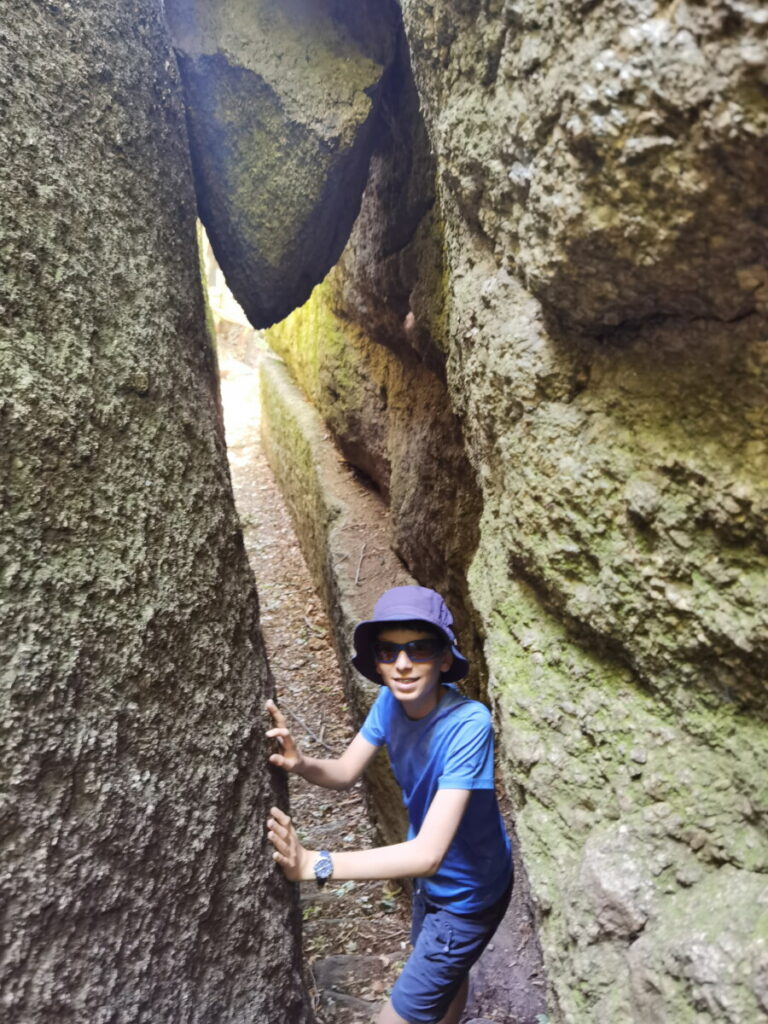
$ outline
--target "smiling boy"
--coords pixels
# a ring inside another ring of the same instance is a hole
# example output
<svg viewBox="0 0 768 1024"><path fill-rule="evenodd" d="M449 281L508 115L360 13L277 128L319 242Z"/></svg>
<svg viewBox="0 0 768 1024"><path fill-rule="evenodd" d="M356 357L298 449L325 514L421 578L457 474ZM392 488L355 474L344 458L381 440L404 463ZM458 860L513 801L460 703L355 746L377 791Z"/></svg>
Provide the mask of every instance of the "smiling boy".
<svg viewBox="0 0 768 1024"><path fill-rule="evenodd" d="M376 1024L458 1024L467 999L469 971L498 926L508 905L512 882L511 851L496 800L493 775L493 737L490 716L484 705L464 697L453 684L465 676L469 665L456 646L450 613L439 594L424 587L410 586L390 589L377 602L372 619L360 623L354 631L355 668L382 688L360 731L339 759L314 759L303 754L295 744L281 712L271 701L266 705L275 723L266 735L278 741L281 752L272 754L269 761L324 788L345 789L358 780L380 746L385 745L408 812L408 836L405 842L369 850L331 852L305 849L299 842L289 817L273 807L267 828L275 859L289 880L354 880L415 878L411 940L414 948Z"/></svg>

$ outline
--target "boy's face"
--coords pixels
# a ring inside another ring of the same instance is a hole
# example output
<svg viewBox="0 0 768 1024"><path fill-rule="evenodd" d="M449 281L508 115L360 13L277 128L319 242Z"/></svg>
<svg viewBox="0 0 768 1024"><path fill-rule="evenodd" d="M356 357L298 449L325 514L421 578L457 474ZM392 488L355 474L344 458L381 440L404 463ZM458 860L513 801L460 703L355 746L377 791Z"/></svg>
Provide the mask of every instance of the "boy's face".
<svg viewBox="0 0 768 1024"><path fill-rule="evenodd" d="M376 661L376 669L382 680L402 706L408 717L415 719L424 717L436 707L441 695L440 675L449 668L454 657L447 646L445 651L437 655L433 660L415 662L410 659L406 651L400 651L392 663ZM377 641L402 645L415 640L433 638L433 633L411 629L387 628L378 632Z"/></svg>

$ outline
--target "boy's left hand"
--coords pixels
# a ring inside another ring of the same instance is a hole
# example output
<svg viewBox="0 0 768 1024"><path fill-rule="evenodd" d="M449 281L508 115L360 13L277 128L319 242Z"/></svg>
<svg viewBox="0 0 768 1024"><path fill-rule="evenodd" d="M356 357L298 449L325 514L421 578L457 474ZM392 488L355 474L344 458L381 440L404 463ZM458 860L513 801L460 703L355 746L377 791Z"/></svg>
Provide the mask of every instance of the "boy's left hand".
<svg viewBox="0 0 768 1024"><path fill-rule="evenodd" d="M280 866L288 880L295 881L307 880L313 878L312 859L313 851L306 850L299 841L289 816L276 807L270 809L270 817L267 821L268 834L267 838L274 848L273 858Z"/></svg>

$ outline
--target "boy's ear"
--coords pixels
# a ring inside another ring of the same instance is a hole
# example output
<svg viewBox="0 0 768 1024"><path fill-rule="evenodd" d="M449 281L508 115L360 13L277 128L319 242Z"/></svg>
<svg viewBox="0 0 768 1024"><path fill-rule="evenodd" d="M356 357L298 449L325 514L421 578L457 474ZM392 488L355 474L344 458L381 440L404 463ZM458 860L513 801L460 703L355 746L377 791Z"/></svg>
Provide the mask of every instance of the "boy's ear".
<svg viewBox="0 0 768 1024"><path fill-rule="evenodd" d="M446 672L450 668L453 663L454 659L453 653L449 649L444 656L441 665L441 672Z"/></svg>

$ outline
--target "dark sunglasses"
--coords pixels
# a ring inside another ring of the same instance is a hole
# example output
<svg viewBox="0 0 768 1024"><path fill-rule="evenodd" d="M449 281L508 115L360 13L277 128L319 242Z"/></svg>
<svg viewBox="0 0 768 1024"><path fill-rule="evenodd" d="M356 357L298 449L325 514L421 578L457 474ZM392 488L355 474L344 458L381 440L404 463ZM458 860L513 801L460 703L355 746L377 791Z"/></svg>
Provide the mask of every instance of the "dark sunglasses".
<svg viewBox="0 0 768 1024"><path fill-rule="evenodd" d="M396 661L401 651L405 652L410 661L415 663L432 661L445 651L448 645L443 641L436 638L424 638L414 640L401 644L384 641L378 641L373 644L374 657L377 662L389 664Z"/></svg>

